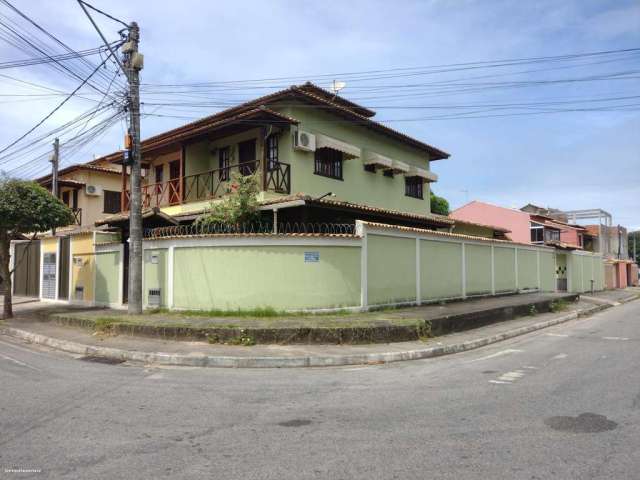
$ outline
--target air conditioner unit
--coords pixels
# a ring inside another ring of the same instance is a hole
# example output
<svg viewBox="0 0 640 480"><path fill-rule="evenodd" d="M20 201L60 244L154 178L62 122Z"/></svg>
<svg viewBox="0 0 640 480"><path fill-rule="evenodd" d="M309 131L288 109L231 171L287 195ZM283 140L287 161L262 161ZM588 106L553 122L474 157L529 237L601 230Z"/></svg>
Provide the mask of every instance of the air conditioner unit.
<svg viewBox="0 0 640 480"><path fill-rule="evenodd" d="M85 190L86 195L92 196L96 196L100 195L102 192L102 188L96 185L86 185Z"/></svg>
<svg viewBox="0 0 640 480"><path fill-rule="evenodd" d="M316 150L316 136L308 132L298 130L294 134L294 149L311 152Z"/></svg>

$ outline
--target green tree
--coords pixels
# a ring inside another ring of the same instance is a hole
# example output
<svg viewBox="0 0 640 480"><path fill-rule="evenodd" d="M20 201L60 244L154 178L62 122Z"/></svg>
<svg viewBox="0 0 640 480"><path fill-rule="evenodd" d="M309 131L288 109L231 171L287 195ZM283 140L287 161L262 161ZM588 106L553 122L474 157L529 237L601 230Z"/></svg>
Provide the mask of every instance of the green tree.
<svg viewBox="0 0 640 480"><path fill-rule="evenodd" d="M430 196L431 212L435 214L445 215L445 216L449 214L449 203L445 198L435 195L433 191L431 191Z"/></svg>
<svg viewBox="0 0 640 480"><path fill-rule="evenodd" d="M229 225L246 224L258 221L260 217L259 205L257 196L260 191L258 177L258 172L253 174L244 176L239 174L234 174L228 189L229 195L220 201L214 202L209 207L197 220L197 224L204 225L229 224Z"/></svg>
<svg viewBox="0 0 640 480"><path fill-rule="evenodd" d="M73 222L73 216L71 211L67 206L45 189L34 182L7 178L0 178L0 276L4 293L3 319L13 317L12 306L12 292L11 275L22 259L15 258L14 269L9 270L10 258L10 241L23 235L30 234L33 242L37 233L67 225Z"/></svg>

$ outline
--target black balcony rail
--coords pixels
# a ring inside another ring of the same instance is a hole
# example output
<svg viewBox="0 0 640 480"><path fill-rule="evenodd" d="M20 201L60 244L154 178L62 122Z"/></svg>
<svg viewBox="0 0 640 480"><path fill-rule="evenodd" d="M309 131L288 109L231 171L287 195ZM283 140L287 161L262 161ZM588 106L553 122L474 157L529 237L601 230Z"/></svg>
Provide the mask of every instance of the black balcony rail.
<svg viewBox="0 0 640 480"><path fill-rule="evenodd" d="M175 205L183 203L218 198L233 191L233 173L237 172L244 176L250 175L259 170L261 160L253 160L175 179L171 179L165 182L141 186L143 208L148 208ZM264 189L286 194L290 194L290 164L275 161L265 173ZM125 190L125 210L129 209L130 195L130 190Z"/></svg>
<svg viewBox="0 0 640 480"><path fill-rule="evenodd" d="M277 231L271 222L254 222L252 223L226 224L197 224L162 227L144 230L144 239L157 239L173 237L224 235L337 235L355 236L355 224L315 223L293 222L282 222L277 224Z"/></svg>
<svg viewBox="0 0 640 480"><path fill-rule="evenodd" d="M71 209L73 216L74 220L73 224L76 225L81 226L82 224L82 209L80 208L73 208Z"/></svg>

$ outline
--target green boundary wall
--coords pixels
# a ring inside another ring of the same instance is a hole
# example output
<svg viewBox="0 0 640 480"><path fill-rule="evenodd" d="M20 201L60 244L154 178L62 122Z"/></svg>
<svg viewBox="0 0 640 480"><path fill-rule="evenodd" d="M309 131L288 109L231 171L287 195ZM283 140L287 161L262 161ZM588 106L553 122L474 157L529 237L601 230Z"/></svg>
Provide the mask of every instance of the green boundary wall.
<svg viewBox="0 0 640 480"><path fill-rule="evenodd" d="M566 257L568 291L580 293L604 288L604 265L601 256L585 252L557 251L551 248L526 245L413 229L390 227L359 222L357 237L296 237L292 236L172 238L144 242L143 299L147 304L149 289L161 289L161 307L180 309L211 310L253 309L269 307L279 310L359 309L374 306L425 303L479 296L530 291L555 291L558 274L557 254ZM95 255L96 275L96 304L118 303L122 255L120 251L102 251L99 247Z"/></svg>

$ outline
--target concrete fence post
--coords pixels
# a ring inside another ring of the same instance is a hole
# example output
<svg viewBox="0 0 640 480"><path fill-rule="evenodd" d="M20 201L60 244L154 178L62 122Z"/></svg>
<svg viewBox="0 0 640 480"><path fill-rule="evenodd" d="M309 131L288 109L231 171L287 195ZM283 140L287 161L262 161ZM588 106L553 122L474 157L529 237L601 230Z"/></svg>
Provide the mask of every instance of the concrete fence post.
<svg viewBox="0 0 640 480"><path fill-rule="evenodd" d="M461 244L461 253L462 263L461 261L462 269L462 298L466 298L467 297L466 286L466 278L467 274L466 269L466 245L463 241Z"/></svg>
<svg viewBox="0 0 640 480"><path fill-rule="evenodd" d="M515 278L515 290L518 291L519 289L518 268L518 248L514 246L514 258Z"/></svg>
<svg viewBox="0 0 640 480"><path fill-rule="evenodd" d="M172 245L168 247L167 258L167 304L169 309L174 309L174 251L175 247Z"/></svg>
<svg viewBox="0 0 640 480"><path fill-rule="evenodd" d="M538 291L541 291L541 263L540 265L541 258L540 251L538 248L536 251L536 257L537 277L537 287Z"/></svg>
<svg viewBox="0 0 640 480"><path fill-rule="evenodd" d="M356 233L361 239L361 294L360 293L361 301L361 310L368 310L368 299L367 264L367 235L366 226L363 221L357 220L356 223Z"/></svg>
<svg viewBox="0 0 640 480"><path fill-rule="evenodd" d="M492 244L490 248L491 252L491 295L495 295L496 293L495 280L495 248Z"/></svg>

